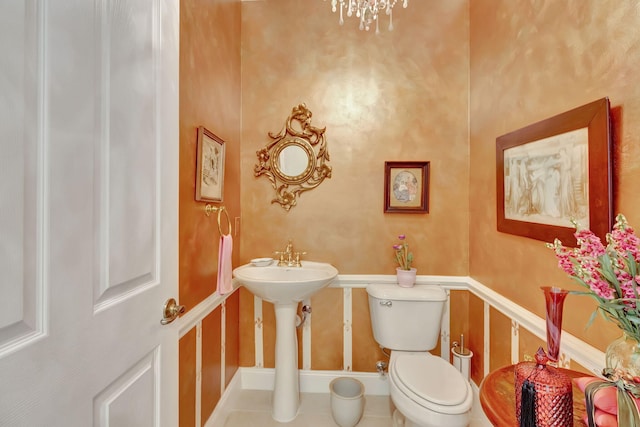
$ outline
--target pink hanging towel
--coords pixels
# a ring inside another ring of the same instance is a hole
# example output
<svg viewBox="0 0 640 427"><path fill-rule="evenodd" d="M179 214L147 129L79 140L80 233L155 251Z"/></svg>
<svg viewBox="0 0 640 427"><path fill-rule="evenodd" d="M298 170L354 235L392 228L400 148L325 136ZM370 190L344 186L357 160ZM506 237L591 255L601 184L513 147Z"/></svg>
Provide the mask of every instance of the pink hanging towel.
<svg viewBox="0 0 640 427"><path fill-rule="evenodd" d="M221 236L219 246L218 272L217 277L217 290L219 294L223 295L232 291L233 291L232 278L232 254L233 242L231 234Z"/></svg>

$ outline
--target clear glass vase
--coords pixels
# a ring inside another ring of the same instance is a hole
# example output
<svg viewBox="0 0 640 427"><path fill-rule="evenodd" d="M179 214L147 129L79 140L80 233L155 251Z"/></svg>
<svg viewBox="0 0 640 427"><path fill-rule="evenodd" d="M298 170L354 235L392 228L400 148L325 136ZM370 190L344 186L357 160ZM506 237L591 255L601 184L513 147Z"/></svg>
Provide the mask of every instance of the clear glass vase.
<svg viewBox="0 0 640 427"><path fill-rule="evenodd" d="M640 343L635 339L624 333L621 337L613 341L607 348L605 354L607 368L616 369L620 369L635 377L640 377Z"/></svg>

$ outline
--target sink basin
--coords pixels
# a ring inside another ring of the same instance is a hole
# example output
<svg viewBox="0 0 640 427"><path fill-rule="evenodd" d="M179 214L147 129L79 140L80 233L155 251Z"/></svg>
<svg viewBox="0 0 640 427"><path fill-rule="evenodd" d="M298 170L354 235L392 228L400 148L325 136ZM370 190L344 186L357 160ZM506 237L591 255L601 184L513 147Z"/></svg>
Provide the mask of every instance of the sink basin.
<svg viewBox="0 0 640 427"><path fill-rule="evenodd" d="M254 294L264 300L275 304L299 302L309 297L321 289L329 285L338 274L338 269L327 263L308 261L302 261L302 267L293 267L277 266L275 261L271 266L259 267L249 264L237 268L232 272L238 281Z"/></svg>

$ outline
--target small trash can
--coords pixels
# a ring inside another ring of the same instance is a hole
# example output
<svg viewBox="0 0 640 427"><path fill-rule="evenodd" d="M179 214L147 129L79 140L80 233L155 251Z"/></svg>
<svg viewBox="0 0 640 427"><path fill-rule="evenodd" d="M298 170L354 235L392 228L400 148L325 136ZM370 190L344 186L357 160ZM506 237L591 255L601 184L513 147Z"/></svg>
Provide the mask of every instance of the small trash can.
<svg viewBox="0 0 640 427"><path fill-rule="evenodd" d="M339 427L353 427L357 425L362 416L364 408L364 385L357 379L346 377L338 377L331 381L330 386L330 404L333 419Z"/></svg>

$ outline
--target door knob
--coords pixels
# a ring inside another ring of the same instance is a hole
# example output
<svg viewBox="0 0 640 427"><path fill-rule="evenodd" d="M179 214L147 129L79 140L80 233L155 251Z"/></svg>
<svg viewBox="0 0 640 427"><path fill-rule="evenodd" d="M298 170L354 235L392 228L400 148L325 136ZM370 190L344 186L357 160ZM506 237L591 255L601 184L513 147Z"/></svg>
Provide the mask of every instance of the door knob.
<svg viewBox="0 0 640 427"><path fill-rule="evenodd" d="M166 325L174 321L180 314L184 313L185 309L185 305L178 305L174 298L169 298L165 303L163 309L163 317L160 322L162 325Z"/></svg>

